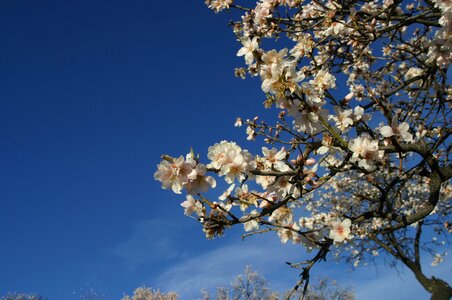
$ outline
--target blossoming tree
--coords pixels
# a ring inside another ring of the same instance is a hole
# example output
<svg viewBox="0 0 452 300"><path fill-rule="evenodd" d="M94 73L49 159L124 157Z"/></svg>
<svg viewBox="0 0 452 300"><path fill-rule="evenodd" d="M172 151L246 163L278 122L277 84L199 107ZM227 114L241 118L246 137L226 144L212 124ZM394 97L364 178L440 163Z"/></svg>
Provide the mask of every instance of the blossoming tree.
<svg viewBox="0 0 452 300"><path fill-rule="evenodd" d="M357 266L385 253L412 271L419 282L435 299L450 299L452 289L444 280L427 276L422 269L421 256L432 256L432 266L442 261L451 227L450 221L451 201L450 124L452 89L447 78L448 69L452 56L452 5L450 0L403 1L399 0L260 0L251 8L231 0L206 0L207 6L216 12L235 9L243 15L231 23L240 45L237 55L244 57L244 66L235 70L237 76L244 78L248 75L261 78L266 108L275 110L277 118L273 125L255 118L244 121L237 119L236 126L246 125L247 139L263 141L262 153L253 154L231 141L221 141L207 149L207 162L193 152L178 157L164 156L154 176L163 186L177 194L187 193L183 205L186 215L193 215L200 221L207 238L219 237L227 228L241 224L246 236L258 233L276 232L282 243L296 243L315 253L310 260L292 265L301 269L301 277L294 290L307 285L311 268L330 253ZM208 199L205 192L216 187L217 180L224 180L229 187L218 192L218 199ZM266 39L278 39L279 49L266 49Z"/></svg>

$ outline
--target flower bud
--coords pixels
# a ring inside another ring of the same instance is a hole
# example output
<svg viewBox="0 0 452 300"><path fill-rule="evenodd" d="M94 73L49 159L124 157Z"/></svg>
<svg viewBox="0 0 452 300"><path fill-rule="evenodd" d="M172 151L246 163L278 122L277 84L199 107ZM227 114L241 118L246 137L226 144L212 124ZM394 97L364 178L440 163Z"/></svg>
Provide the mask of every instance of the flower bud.
<svg viewBox="0 0 452 300"><path fill-rule="evenodd" d="M310 166L315 164L316 162L317 161L313 158L310 158L305 161L305 165Z"/></svg>
<svg viewBox="0 0 452 300"><path fill-rule="evenodd" d="M348 102L349 101L354 97L354 93L352 92L351 92L345 96L344 99L344 100Z"/></svg>

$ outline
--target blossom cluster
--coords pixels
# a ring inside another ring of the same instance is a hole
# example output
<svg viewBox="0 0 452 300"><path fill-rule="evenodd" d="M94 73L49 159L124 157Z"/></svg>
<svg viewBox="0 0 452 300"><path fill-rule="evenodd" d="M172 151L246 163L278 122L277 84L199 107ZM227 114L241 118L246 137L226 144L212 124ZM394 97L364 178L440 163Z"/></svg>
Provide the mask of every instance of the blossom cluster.
<svg viewBox="0 0 452 300"><path fill-rule="evenodd" d="M451 234L451 226L447 220L451 207L450 162L450 107L446 103L452 101L452 89L447 80L447 69L450 63L452 9L449 1L438 0L421 5L419 1L357 1L345 8L340 1L259 0L254 7L246 8L231 0L208 0L205 4L216 12L234 8L243 11L242 18L232 23L239 45L236 55L244 60L244 67L236 69L236 75L244 78L246 73L259 78L266 97L264 105L277 111L277 121L273 126L255 118L244 121L238 117L235 126L246 125L247 140L263 137L265 143L260 154L253 155L233 141L220 141L207 149L208 162L204 164L193 152L176 158L164 156L153 177L166 188L180 195L184 190L187 195L182 205L185 214L199 219L208 238L223 235L225 229L237 224L243 224L245 236L274 230L283 244L289 242L303 245L309 250L335 245L338 256L347 253L347 258L356 266L380 254L387 232L400 236L404 248L417 237L412 234L428 220L438 235ZM286 41L266 50L264 39L282 39ZM216 188L219 179L224 179L221 192L214 196L207 190ZM442 256L434 256L434 264L440 263ZM436 253L433 243L430 252Z"/></svg>
<svg viewBox="0 0 452 300"><path fill-rule="evenodd" d="M171 158L166 158L158 165L158 169L153 178L162 182L162 188L166 189L171 188L176 194L180 194L183 188L185 188L189 194L194 194L207 191L211 187L216 187L216 182L213 177L205 175L207 169L205 165L198 163L192 154L187 154L186 159L182 156L175 159Z"/></svg>

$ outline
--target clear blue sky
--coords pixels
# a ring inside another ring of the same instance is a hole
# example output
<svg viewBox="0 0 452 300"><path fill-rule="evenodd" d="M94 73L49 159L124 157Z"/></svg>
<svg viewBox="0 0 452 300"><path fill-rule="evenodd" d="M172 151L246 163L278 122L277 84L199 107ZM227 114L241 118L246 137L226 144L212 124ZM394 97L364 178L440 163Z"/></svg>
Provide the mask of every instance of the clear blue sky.
<svg viewBox="0 0 452 300"><path fill-rule="evenodd" d="M233 68L242 64L235 54L240 47L227 24L230 14L215 15L204 6L203 1L96 0L64 1L1 0L0 8L0 296L10 291L39 293L53 300L79 299L80 290L92 288L116 300L143 283L167 290L179 290L188 299L197 295L199 289L227 283L249 263L271 280L274 288L288 289L296 280L296 273L283 263L287 260L302 260L306 253L299 247L281 247L276 239L269 237L240 242L239 232L229 232L225 238L207 242L197 222L183 216L182 198L161 189L153 174L162 153L177 155L186 153L191 145L204 156L208 146L223 139L246 140L243 131L232 126L236 116L252 117L262 112L263 95L259 90L259 81L234 79ZM378 277L374 268L348 274L346 265L325 265L316 274L330 276L345 284L354 284L361 299L371 299L369 293L386 284L386 291L399 290L399 296L386 299L406 299L422 291L412 279L399 279L394 270L386 274L382 266ZM446 266L438 271L450 275ZM249 149L257 146L244 143ZM400 290L401 284L410 288Z"/></svg>

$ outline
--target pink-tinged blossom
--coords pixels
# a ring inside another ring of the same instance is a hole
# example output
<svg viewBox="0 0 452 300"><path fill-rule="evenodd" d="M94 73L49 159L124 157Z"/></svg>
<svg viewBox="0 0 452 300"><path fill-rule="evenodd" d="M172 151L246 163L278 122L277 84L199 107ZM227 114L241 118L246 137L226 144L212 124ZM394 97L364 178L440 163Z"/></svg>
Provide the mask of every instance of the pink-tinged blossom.
<svg viewBox="0 0 452 300"><path fill-rule="evenodd" d="M323 97L323 91L320 91L316 90L315 86L310 82L311 83L303 82L300 87L300 91L305 97L307 104L315 109L317 106L317 108L322 106L326 104L326 103Z"/></svg>
<svg viewBox="0 0 452 300"><path fill-rule="evenodd" d="M290 170L290 169L284 160L286 157L287 153L284 147L279 150L279 151L275 148L269 149L266 147L262 147L262 152L264 156L264 166L266 170L270 170L274 169L280 171L286 171Z"/></svg>
<svg viewBox="0 0 452 300"><path fill-rule="evenodd" d="M401 141L408 142L408 143L412 141L413 137L411 133L409 133L409 124L405 122L398 124L397 119L398 118L393 118L391 125L392 126L383 126L380 130L381 135L386 138L389 138L393 136L398 137Z"/></svg>
<svg viewBox="0 0 452 300"><path fill-rule="evenodd" d="M362 84L354 84L350 86L350 90L352 94L353 92L354 98L358 101L362 101L364 97L365 95L366 97L366 90Z"/></svg>
<svg viewBox="0 0 452 300"><path fill-rule="evenodd" d="M299 86L298 87L298 83L305 79L305 76L303 72L299 71L296 70L295 64L291 63L290 63L284 67L283 72L284 77L283 84L285 90L289 89L291 93L293 93L298 90ZM284 91L280 88L276 89L273 89L279 92Z"/></svg>
<svg viewBox="0 0 452 300"><path fill-rule="evenodd" d="M219 172L219 176L225 176L225 181L230 184L232 184L237 178L240 182L241 181L245 178L245 174L247 170L247 163L242 155L240 155L240 154L233 157L231 157L231 162L224 165L222 167Z"/></svg>
<svg viewBox="0 0 452 300"><path fill-rule="evenodd" d="M322 125L319 120L319 115L324 119L328 117L326 109L318 108L316 112L312 111L304 110L295 118L294 123L294 129L299 132L306 133L313 135L318 133L324 129Z"/></svg>
<svg viewBox="0 0 452 300"><path fill-rule="evenodd" d="M300 243L301 240L298 232L301 228L295 223L290 223L285 225L290 228L279 228L277 232L279 237L282 244L286 244L289 240L291 240L293 244Z"/></svg>
<svg viewBox="0 0 452 300"><path fill-rule="evenodd" d="M171 188L174 193L180 194L185 184L187 184L189 180L188 175L193 171L194 165L192 161L188 162L185 161L183 156L181 156L176 159L172 159L172 161L164 160L158 165L158 169L154 174L154 178L162 183L162 188L165 189Z"/></svg>
<svg viewBox="0 0 452 300"><path fill-rule="evenodd" d="M296 58L297 60L311 53L314 45L314 42L310 34L302 34L302 35L298 37L297 44L290 50L290 54Z"/></svg>
<svg viewBox="0 0 452 300"><path fill-rule="evenodd" d="M375 167L375 162L381 160L385 151L379 150L378 141L372 139L366 135L362 135L357 138L351 141L349 148L353 152L352 161L357 162L359 166L367 170L371 170Z"/></svg>
<svg viewBox="0 0 452 300"><path fill-rule="evenodd" d="M346 130L348 127L353 125L353 113L352 109L344 110L338 106L334 106L335 115L330 115L330 119L336 122L335 124L342 132Z"/></svg>
<svg viewBox="0 0 452 300"><path fill-rule="evenodd" d="M255 179L256 183L260 185L263 189L266 189L275 182L276 177L272 176L256 176Z"/></svg>
<svg viewBox="0 0 452 300"><path fill-rule="evenodd" d="M201 164L197 164L196 166L188 176L189 180L185 187L189 194L195 194L205 192L210 188L208 187L214 188L216 187L216 183L215 179L211 176L205 176L207 170L205 165Z"/></svg>
<svg viewBox="0 0 452 300"><path fill-rule="evenodd" d="M256 136L256 133L252 126L247 126L246 131L247 136L247 140L254 140Z"/></svg>
<svg viewBox="0 0 452 300"><path fill-rule="evenodd" d="M243 224L244 226L244 230L247 232L259 229L259 224L257 219L253 219L249 221L248 221ZM258 211L257 210L253 210L250 212L250 216L256 216L258 215Z"/></svg>
<svg viewBox="0 0 452 300"><path fill-rule="evenodd" d="M326 70L321 69L316 75L314 79L309 82L319 91L323 91L330 88L336 88L335 77Z"/></svg>
<svg viewBox="0 0 452 300"><path fill-rule="evenodd" d="M244 56L246 64L249 65L253 64L254 56L253 52L257 50L259 48L258 39L257 37L253 37L253 40L248 37L244 37L240 40L243 46L237 53L237 56Z"/></svg>
<svg viewBox="0 0 452 300"><path fill-rule="evenodd" d="M297 197L301 194L300 193L299 189L294 184L290 183L291 177L287 176L279 176L271 183L267 186L267 191L271 193L273 192L275 193L282 198L289 194L293 194L293 197Z"/></svg>
<svg viewBox="0 0 452 300"><path fill-rule="evenodd" d="M284 206L282 206L272 212L268 219L270 222L279 223L277 224L287 223L291 223L293 220L293 216L292 211L288 208Z"/></svg>
<svg viewBox="0 0 452 300"><path fill-rule="evenodd" d="M342 33L343 35L346 30L346 29L345 25L339 22L333 22L330 27L326 30L326 32L328 35L337 36L341 35Z"/></svg>
<svg viewBox="0 0 452 300"><path fill-rule="evenodd" d="M441 17L437 22L442 26L436 33L433 39L430 43L430 47L427 56L427 63L436 63L437 66L443 67L447 67L450 63L452 59L452 6L450 0L434 0L435 6L441 10Z"/></svg>
<svg viewBox="0 0 452 300"><path fill-rule="evenodd" d="M258 27L262 28L266 27L268 21L267 19L271 17L273 8L272 4L268 1L264 1L262 2L258 2L254 10L254 22Z"/></svg>
<svg viewBox="0 0 452 300"><path fill-rule="evenodd" d="M207 167L219 170L218 175L221 176L225 176L225 181L230 184L232 184L236 178L241 181L245 178L245 174L250 170L255 168L255 164L250 153L246 150L242 150L237 144L232 142L223 141L212 146L208 148L208 158L212 161Z"/></svg>
<svg viewBox="0 0 452 300"><path fill-rule="evenodd" d="M295 69L296 62L285 59L288 50L285 48L278 52L275 50L263 53L261 57L262 62L259 71L262 81L261 87L264 92L269 92L276 94L287 88L292 92L296 90L298 82L302 81L304 78L304 74Z"/></svg>
<svg viewBox="0 0 452 300"><path fill-rule="evenodd" d="M335 148L332 145L333 139L328 135L323 135L322 142L322 146L317 149L317 154L324 154L328 152L331 148Z"/></svg>
<svg viewBox="0 0 452 300"><path fill-rule="evenodd" d="M282 69L286 64L285 56L286 57L287 56L287 52L288 52L287 48L285 48L279 51L273 50L266 52L262 54L261 59L265 67L266 68L270 68L272 72L270 73L275 74L280 74Z"/></svg>
<svg viewBox="0 0 452 300"><path fill-rule="evenodd" d="M261 87L264 92L278 93L277 84L283 74L283 70L288 66L290 67L291 63L285 60L287 53L287 49L283 49L278 52L274 50L268 52L264 52L261 57L262 62L259 69L259 73L261 77L262 81Z"/></svg>
<svg viewBox="0 0 452 300"><path fill-rule="evenodd" d="M383 8L387 9L388 7L394 4L394 1L392 0L384 0L383 3Z"/></svg>
<svg viewBox="0 0 452 300"><path fill-rule="evenodd" d="M234 202L233 201L233 205L240 205L240 209L243 213L250 205L253 205L257 206L257 199L250 193L248 189L248 185L244 184L241 186L236 188L235 191L236 197L238 200Z"/></svg>
<svg viewBox="0 0 452 300"><path fill-rule="evenodd" d="M213 168L219 170L222 166L232 162L231 157L234 157L242 152L242 148L233 142L221 141L221 142L209 147L208 150L208 157L212 162L206 167Z"/></svg>
<svg viewBox="0 0 452 300"><path fill-rule="evenodd" d="M244 224L244 230L248 232L249 231L251 231L259 229L259 225L257 221L254 219L249 221L245 223Z"/></svg>
<svg viewBox="0 0 452 300"><path fill-rule="evenodd" d="M185 201L181 203L181 205L184 209L184 214L188 216L193 214L194 213L199 216L202 215L203 206L202 205L200 201L196 200L193 196L189 195L187 195Z"/></svg>
<svg viewBox="0 0 452 300"><path fill-rule="evenodd" d="M331 228L329 237L334 240L334 243L342 243L345 239L349 238L350 232L351 220L349 219L345 219L341 222L340 220L334 221L331 224Z"/></svg>
<svg viewBox="0 0 452 300"><path fill-rule="evenodd" d="M209 8L213 10L217 13L225 9L229 9L230 5L234 4L233 3L233 0L207 0L205 1Z"/></svg>

